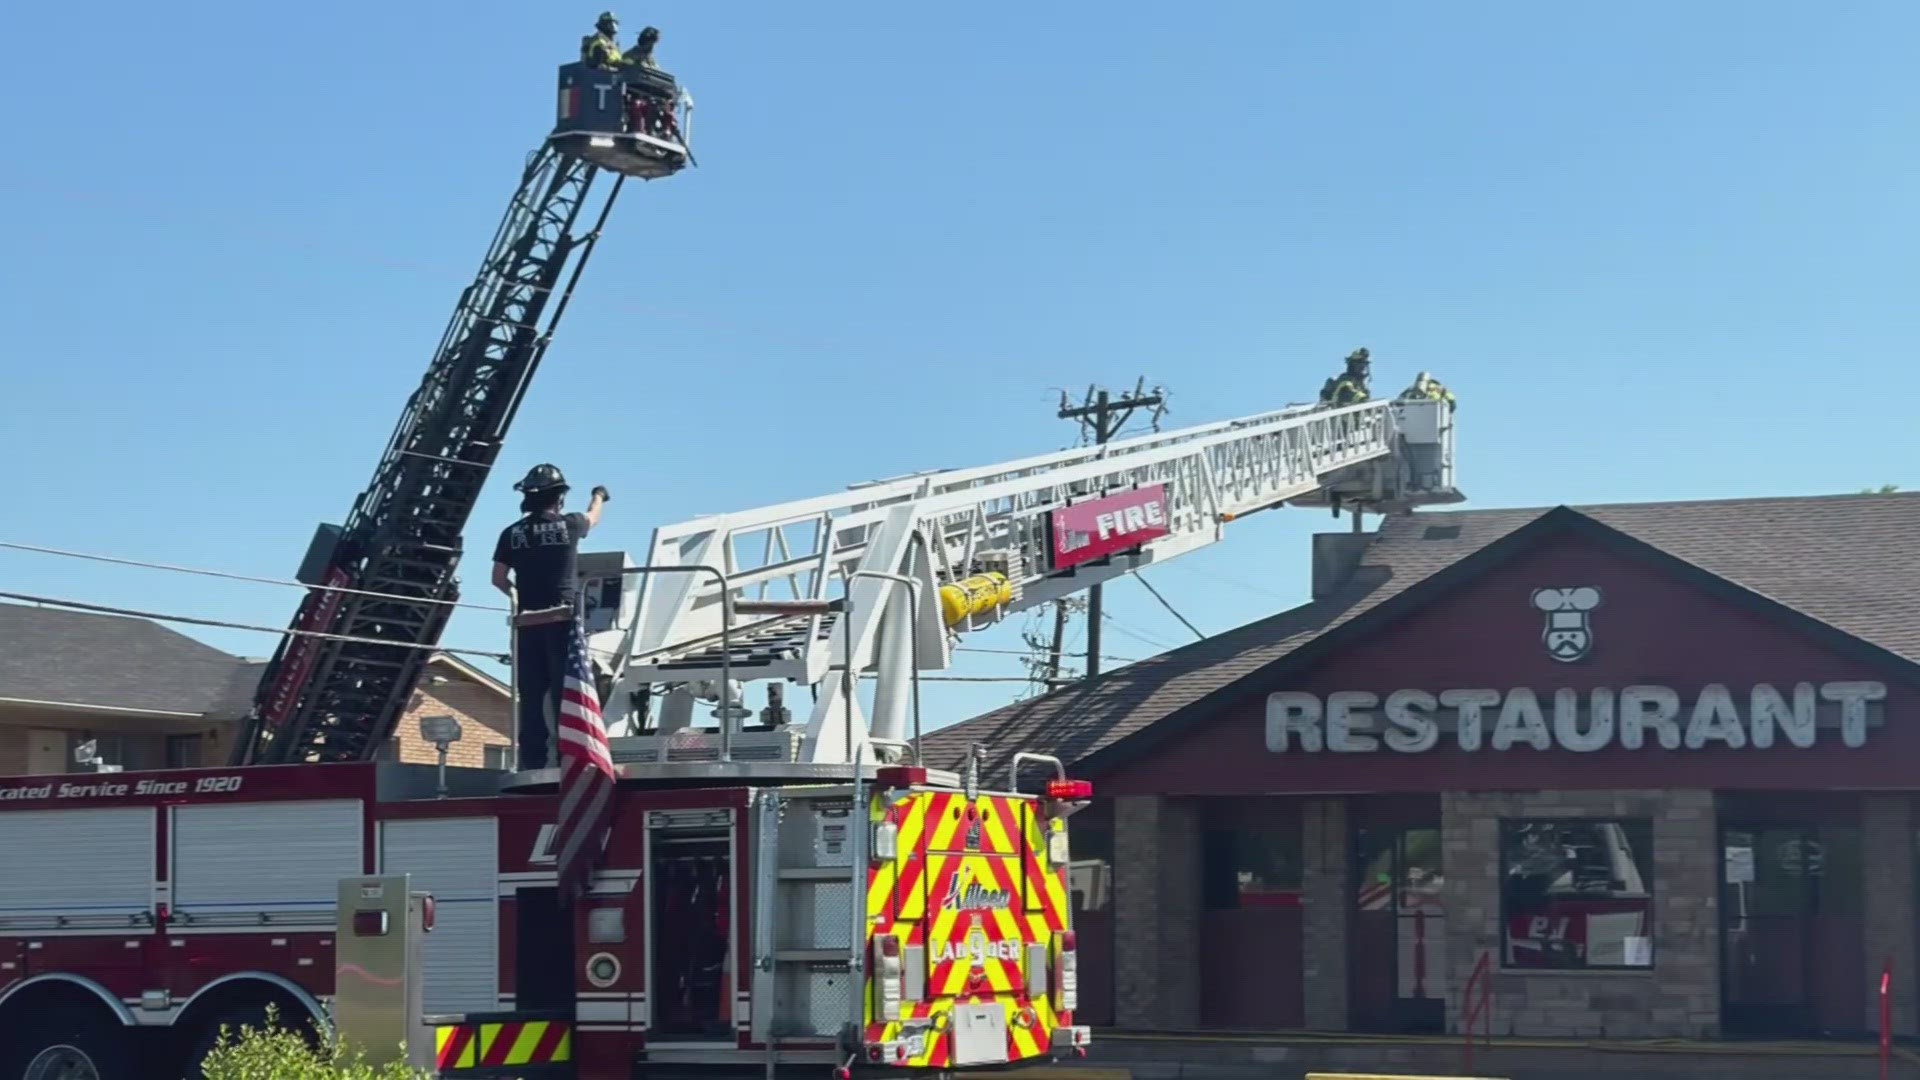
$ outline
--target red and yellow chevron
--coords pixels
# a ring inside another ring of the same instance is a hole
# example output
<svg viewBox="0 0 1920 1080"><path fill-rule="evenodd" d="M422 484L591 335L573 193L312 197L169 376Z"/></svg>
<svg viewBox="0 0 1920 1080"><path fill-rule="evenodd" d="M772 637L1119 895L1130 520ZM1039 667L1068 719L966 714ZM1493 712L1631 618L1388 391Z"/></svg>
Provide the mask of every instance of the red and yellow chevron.
<svg viewBox="0 0 1920 1080"><path fill-rule="evenodd" d="M1066 822L1045 815L1037 799L1010 796L919 791L876 798L870 810L873 823L892 821L898 838L895 860L870 870L868 890L869 940L880 934L898 934L905 946L924 948L926 985L902 1009L901 1021L876 1020L874 999L867 1001L867 1038L870 1043L909 1042L909 1055L900 1065L929 1068L951 1067L951 1010L957 1002L993 1002L1005 1008L1008 1035L1007 1062L1020 1062L1048 1053L1056 1026L1071 1023L1071 1016L1056 1014L1050 994L1029 997L1026 967L1031 946L1045 946L1046 964L1053 965L1057 933L1070 927L1066 866L1052 866L1046 839Z"/></svg>
<svg viewBox="0 0 1920 1080"><path fill-rule="evenodd" d="M436 1027L436 1068L441 1074L456 1073L461 1070L497 1068L503 1066L531 1066L564 1063L571 1060L571 1024L564 1021L536 1020L519 1021L503 1020L462 1023Z"/></svg>

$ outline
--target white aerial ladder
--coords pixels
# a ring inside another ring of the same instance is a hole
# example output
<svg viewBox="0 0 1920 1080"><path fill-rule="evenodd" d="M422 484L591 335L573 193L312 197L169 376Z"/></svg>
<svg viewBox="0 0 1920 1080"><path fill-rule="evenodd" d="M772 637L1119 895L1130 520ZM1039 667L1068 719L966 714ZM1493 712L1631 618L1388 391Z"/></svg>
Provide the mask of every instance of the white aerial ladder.
<svg viewBox="0 0 1920 1080"><path fill-rule="evenodd" d="M939 471L855 486L846 491L759 509L704 517L656 531L643 569L618 553L582 554L590 648L602 682L616 761L662 766L723 761L831 765L862 754L888 756L908 738L916 672L948 668L952 640L1018 612L1212 544L1235 519L1284 504L1324 506L1378 514L1461 500L1453 482L1453 408L1447 401L1372 401L1339 408L1304 406L970 469ZM790 723L782 704L787 681L813 689L812 712L803 725ZM753 725L739 689L749 681L769 681L768 706ZM871 723L845 674L850 654L853 671L875 679ZM715 727L695 723L696 702L714 704ZM659 709L648 707L653 693L664 690Z"/></svg>

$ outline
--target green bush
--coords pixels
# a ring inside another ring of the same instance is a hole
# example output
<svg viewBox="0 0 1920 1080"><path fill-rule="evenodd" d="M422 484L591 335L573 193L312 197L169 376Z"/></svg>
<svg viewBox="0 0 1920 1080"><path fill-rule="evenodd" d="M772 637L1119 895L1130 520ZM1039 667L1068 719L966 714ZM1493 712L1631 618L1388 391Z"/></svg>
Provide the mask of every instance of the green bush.
<svg viewBox="0 0 1920 1080"><path fill-rule="evenodd" d="M201 1069L205 1080L421 1080L430 1074L414 1070L401 1061L378 1067L365 1062L363 1052L350 1052L336 1040L315 1047L300 1033L278 1026L270 1008L265 1026L235 1030L223 1027L215 1047L205 1059Z"/></svg>

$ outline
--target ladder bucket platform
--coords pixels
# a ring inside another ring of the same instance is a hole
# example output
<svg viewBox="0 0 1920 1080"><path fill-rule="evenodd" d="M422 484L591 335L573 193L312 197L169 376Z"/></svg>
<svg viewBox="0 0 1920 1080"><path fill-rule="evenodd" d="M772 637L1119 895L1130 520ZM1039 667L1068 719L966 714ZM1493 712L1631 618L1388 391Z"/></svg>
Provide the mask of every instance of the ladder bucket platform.
<svg viewBox="0 0 1920 1080"><path fill-rule="evenodd" d="M651 180L673 175L693 161L685 136L691 107L673 77L656 69L635 67L606 68L576 62L559 68L556 125L549 142L556 149L622 175Z"/></svg>
<svg viewBox="0 0 1920 1080"><path fill-rule="evenodd" d="M1334 449L1365 449L1378 439L1378 451L1321 474L1318 485L1287 500L1289 505L1314 507L1359 506L1376 513L1395 513L1431 506L1458 504L1466 499L1453 483L1454 406L1439 400L1417 399L1369 402L1330 411L1348 422L1334 425L1327 434ZM1383 439L1377 436L1371 425L1359 418L1374 416L1387 424Z"/></svg>
<svg viewBox="0 0 1920 1080"><path fill-rule="evenodd" d="M556 149L625 176L649 180L671 176L685 167L689 159L687 148L678 142L642 134L620 133L556 133L550 138Z"/></svg>

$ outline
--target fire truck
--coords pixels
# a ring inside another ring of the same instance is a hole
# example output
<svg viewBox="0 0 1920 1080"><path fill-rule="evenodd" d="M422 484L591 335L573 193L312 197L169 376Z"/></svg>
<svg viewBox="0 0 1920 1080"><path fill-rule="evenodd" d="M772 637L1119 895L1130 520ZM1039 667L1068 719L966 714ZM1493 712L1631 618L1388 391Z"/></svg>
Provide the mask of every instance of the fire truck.
<svg viewBox="0 0 1920 1080"><path fill-rule="evenodd" d="M568 253L599 234L567 232L595 168L647 179L669 175L687 160L683 128L658 129L659 107L633 109L625 81L658 75L561 68L560 125L534 161L487 263L347 528L321 532L301 579L313 587L265 680L243 757L227 769L3 778L0 795L0 1079L192 1077L223 1026L280 1022L355 1037L376 1057L386 1050L364 1025L384 1019L409 1056L439 1074L606 1077L792 1071L956 1073L1083 1053L1067 821L1094 793L1052 759L1002 747L992 776L977 752L924 760L918 707L921 675L950 667L956 642L1011 615L1214 543L1235 520L1289 504L1378 512L1454 500L1452 403L1422 399L1282 410L971 468L923 473L658 529L642 561L614 551L579 557L587 648L618 774L609 838L583 896L563 898L556 881L559 770L496 772L372 762L454 598L459 528L546 339L532 328ZM804 718L786 708L790 686L812 702ZM636 88L656 105L668 87Z"/></svg>
<svg viewBox="0 0 1920 1080"><path fill-rule="evenodd" d="M347 953L362 923L339 892L342 880L397 874L426 898L417 1029L430 1028L440 1075L506 1070L618 1078L674 1069L967 1070L1081 1053L1068 817L1093 795L1049 758L1017 753L1003 775L982 775L978 755L933 764L920 759L919 675L949 667L955 642L1001 617L1214 542L1230 522L1287 502L1374 508L1452 499L1450 404L1425 400L1303 407L991 465L861 485L839 493L657 529L644 564L616 551L580 555L587 639L620 777L609 844L584 897L564 904L554 884L558 770L505 773L366 762L9 778L0 789L0 1077L190 1075L222 1025L258 1024L268 1012L319 1029L346 1013L348 986L382 981ZM803 720L784 707L787 685L806 688L815 704Z"/></svg>

